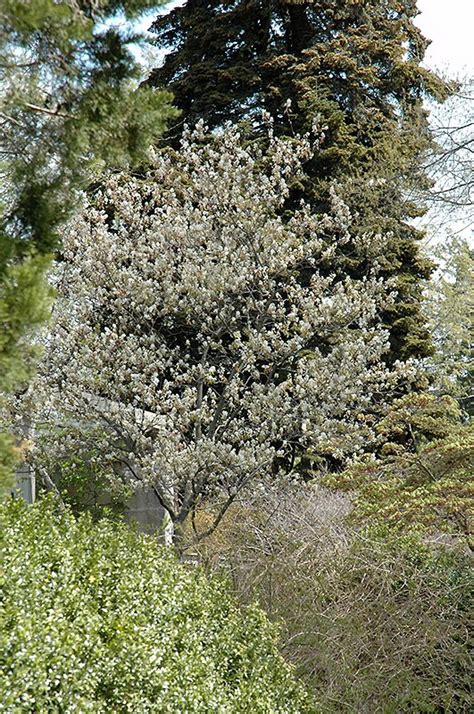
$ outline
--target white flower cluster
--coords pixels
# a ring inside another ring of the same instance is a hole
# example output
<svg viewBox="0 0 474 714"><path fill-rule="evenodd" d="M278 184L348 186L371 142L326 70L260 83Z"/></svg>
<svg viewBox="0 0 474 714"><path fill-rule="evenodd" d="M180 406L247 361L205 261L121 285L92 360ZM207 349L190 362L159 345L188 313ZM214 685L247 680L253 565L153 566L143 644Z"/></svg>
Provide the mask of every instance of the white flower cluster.
<svg viewBox="0 0 474 714"><path fill-rule="evenodd" d="M387 348L387 334L376 319L382 306L394 298L390 286L374 271L360 281L327 270L337 252L351 245L351 215L336 189L332 194L332 211L320 216L303 204L287 218L285 207L292 184L312 150L309 139L281 140L271 136L266 151L244 141L232 127L213 138L200 127L184 136L180 152L157 153L146 177L112 176L69 225L54 278L58 296L41 368L33 390L36 422L69 424L67 441L63 431L57 438L57 449L78 448L89 433L86 424L93 425L97 457L110 464L122 464L127 479L154 488L173 521L180 523L199 501L220 490L231 501L248 480L288 466L291 450L332 446L337 457L355 453L369 436L368 427L359 415L376 399L380 402L408 369L399 365L388 371L381 359ZM353 247L368 242L374 254L374 237L353 236ZM377 236L380 256L385 250L384 236Z"/></svg>

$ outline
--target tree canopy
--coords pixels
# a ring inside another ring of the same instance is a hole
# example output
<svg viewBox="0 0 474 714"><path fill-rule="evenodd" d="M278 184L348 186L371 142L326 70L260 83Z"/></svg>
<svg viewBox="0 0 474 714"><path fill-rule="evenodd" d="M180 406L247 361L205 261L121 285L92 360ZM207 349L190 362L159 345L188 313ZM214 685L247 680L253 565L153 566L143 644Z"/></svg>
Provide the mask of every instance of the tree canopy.
<svg viewBox="0 0 474 714"><path fill-rule="evenodd" d="M372 421L363 417L376 394L379 411L396 390L414 377L412 365L385 366L382 359L389 346L387 332L374 317L380 307L394 299L390 284L379 275L385 237L353 233L351 213L334 188L331 208L322 216L303 203L288 222L277 214L302 170L302 161L314 151L309 138L288 140L270 137L266 151L232 128L215 138L199 129L184 136L179 152L159 152L150 171L145 176L114 175L97 190L69 226L55 280L58 292L45 358L22 407L38 425L50 424L36 435L37 451L54 460L69 449L85 455L93 448L114 483L119 463L127 483L154 488L170 518L179 526L201 501L218 496L224 512L246 486L265 474L281 475L296 471L302 451L323 449L341 461L363 449L372 434ZM372 268L368 276L341 279L323 270L339 247L351 240L371 258Z"/></svg>
<svg viewBox="0 0 474 714"><path fill-rule="evenodd" d="M153 71L147 83L157 87L167 86L175 94L175 104L181 111L179 122L194 123L201 118L210 128L245 119L255 126L262 126L262 109L274 116L276 133L289 135L310 130L315 118L325 130L320 153L305 165L305 175L294 195L296 203L301 194L317 208L326 205L329 184L335 179L345 185L345 199L356 214L358 229L393 235L384 255L384 273L397 276L398 300L380 315L391 330L391 359L426 355L431 350L428 332L420 316L421 291L420 280L429 276L432 265L419 252L418 244L421 234L409 222L421 209L410 200L414 188L427 183L422 168L423 156L432 143L422 98L444 99L449 91L445 83L421 65L427 42L413 21L418 9L412 0L382 0L339 2L328 0L297 2L290 0L238 0L234 2L190 0L154 22L157 46L170 50L161 66ZM334 262L344 274L363 276L367 270L367 260L349 243ZM179 133L179 124L170 130L169 141L175 141Z"/></svg>
<svg viewBox="0 0 474 714"><path fill-rule="evenodd" d="M52 0L29 2L5 0L0 9L0 297L0 391L23 387L31 371L37 351L31 347L32 332L48 317L52 292L43 279L50 255L59 247L62 224L75 208L79 191L86 188L104 167L124 167L142 160L150 143L163 131L165 119L173 114L168 93L135 88L139 68L130 51L131 43L140 41L139 36L120 32L110 26L110 19L119 11L132 21L145 9L157 5L146 0L112 0L56 2ZM9 486L14 453L11 439L3 434L0 438L0 475L5 487Z"/></svg>
<svg viewBox="0 0 474 714"><path fill-rule="evenodd" d="M359 461L342 473L333 475L326 479L326 484L354 492L355 519L365 523L386 525L403 532L410 528L432 536L439 532L450 533L473 549L473 532L474 492L472 482L474 463L474 436L472 424L462 422L458 403L448 396L436 397L432 395L408 395L394 403L391 409L377 427L381 443L381 452L378 457Z"/></svg>
<svg viewBox="0 0 474 714"><path fill-rule="evenodd" d="M472 415L474 408L474 363L472 339L472 328L474 308L474 252L468 241L458 236L453 236L439 244L434 252L439 261L438 271L426 290L426 311L435 345L435 351L430 363L430 368L433 374L433 384L438 393L446 393L458 399L466 412Z"/></svg>
<svg viewBox="0 0 474 714"><path fill-rule="evenodd" d="M472 249L458 234L460 210L469 221L472 154L470 99L465 94L456 123L448 102L429 126L427 107L445 101L455 87L424 67L426 40L415 24L417 0L186 0L163 16L151 0L0 0L0 497L0 561L0 709L7 711L274 714L362 712L471 712L468 614L472 609L473 442L472 417ZM416 225L436 225L438 205L453 237L437 250L437 272ZM142 12L154 12L153 29L161 63L144 82Z"/></svg>
<svg viewBox="0 0 474 714"><path fill-rule="evenodd" d="M30 250L32 242L37 251L48 253L56 247L58 238L57 229L74 205L74 191L85 187L96 171L105 165L109 168L127 165L142 159L149 145L163 131L165 118L173 113L168 106L170 95L165 92L154 93L135 86L141 72L130 50L131 43L140 41L140 35L120 31L109 23L119 10L130 20L136 19L144 9L160 4L145 0L84 2L44 0L40 2L22 2L7 0L0 10L0 120L2 128L1 152L2 156L2 244L9 240L13 255Z"/></svg>

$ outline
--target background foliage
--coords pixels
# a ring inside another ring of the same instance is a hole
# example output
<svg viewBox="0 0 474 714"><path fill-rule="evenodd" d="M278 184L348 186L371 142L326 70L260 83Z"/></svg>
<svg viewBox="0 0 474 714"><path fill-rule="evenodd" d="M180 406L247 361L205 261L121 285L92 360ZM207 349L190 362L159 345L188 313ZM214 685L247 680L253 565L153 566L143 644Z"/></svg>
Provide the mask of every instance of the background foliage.
<svg viewBox="0 0 474 714"><path fill-rule="evenodd" d="M473 348L474 282L474 250L467 239L457 236L450 236L438 244L433 252L438 262L438 269L427 288L425 308L434 342L435 350L429 364L434 389L440 394L449 394L459 401L464 411L472 416L474 409L474 355Z"/></svg>
<svg viewBox="0 0 474 714"><path fill-rule="evenodd" d="M323 480L327 485L355 492L355 518L370 524L386 524L402 532L409 527L431 535L441 531L453 534L472 547L474 500L473 474L474 470L474 436L472 422L462 422L462 414L457 402L447 395L442 397L424 394L406 396L394 403L391 409L377 427L381 442L380 454L355 463L343 473L331 475Z"/></svg>

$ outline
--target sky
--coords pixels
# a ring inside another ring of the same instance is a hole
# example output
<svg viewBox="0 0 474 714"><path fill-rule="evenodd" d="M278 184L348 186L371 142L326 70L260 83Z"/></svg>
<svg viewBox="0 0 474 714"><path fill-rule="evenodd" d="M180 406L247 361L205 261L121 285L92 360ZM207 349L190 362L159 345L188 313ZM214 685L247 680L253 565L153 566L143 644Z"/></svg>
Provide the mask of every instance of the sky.
<svg viewBox="0 0 474 714"><path fill-rule="evenodd" d="M426 53L425 62L429 67L439 69L449 69L457 75L463 76L474 73L474 0L418 0L418 7L421 13L416 19L416 23L422 30L424 35L433 41Z"/></svg>
<svg viewBox="0 0 474 714"><path fill-rule="evenodd" d="M421 12L416 21L425 36L432 41L426 53L424 64L433 69L437 70L451 78L462 80L474 76L474 0L418 0L418 6ZM434 245L442 241L447 227L474 245L472 210L462 209L453 215L447 213L444 219L442 212L438 219L432 210L420 221L420 225L435 224L428 232L427 243ZM454 109L447 119L448 125L453 118L458 123L457 115L464 116L465 107L455 98L449 102ZM438 221L439 229L435 227Z"/></svg>

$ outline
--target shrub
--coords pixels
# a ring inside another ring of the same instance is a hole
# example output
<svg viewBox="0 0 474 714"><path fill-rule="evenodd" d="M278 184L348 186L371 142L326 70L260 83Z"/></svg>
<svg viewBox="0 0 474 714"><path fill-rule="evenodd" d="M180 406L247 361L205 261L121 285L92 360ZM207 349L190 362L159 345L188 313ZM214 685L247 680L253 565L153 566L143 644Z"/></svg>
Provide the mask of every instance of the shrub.
<svg viewBox="0 0 474 714"><path fill-rule="evenodd" d="M341 473L330 474L323 481L330 486L356 492L354 518L358 523L385 524L400 532L413 529L425 534L447 533L466 544L474 551L474 491L472 477L474 466L474 422L462 423L460 410L456 402L448 396L437 397L425 394L407 395L396 402L377 428L384 442L381 452L376 458L370 456L357 462Z"/></svg>
<svg viewBox="0 0 474 714"><path fill-rule="evenodd" d="M125 712L171 712L304 712L311 711L299 686L277 651L275 629L257 607L238 609L221 580L207 580L202 571L186 569L167 549L161 549L152 539L132 533L123 526L104 519L95 524L87 514L76 519L70 512L56 513L54 504L47 499L32 507L14 501L0 507L3 568L0 582L3 607L0 631L2 643L0 697L0 711Z"/></svg>
<svg viewBox="0 0 474 714"><path fill-rule="evenodd" d="M263 496L245 504L245 520L236 511L225 520L212 539L198 546L208 564L229 570L236 591L243 602L258 600L271 617L282 624L282 652L291 661L313 695L318 711L326 713L357 712L396 714L400 712L450 712L457 714L470 711L470 667L468 643L468 613L472 607L472 561L461 552L429 549L413 536L403 538L392 531L352 531L345 525L348 503L343 496L310 486L274 491L268 488Z"/></svg>

